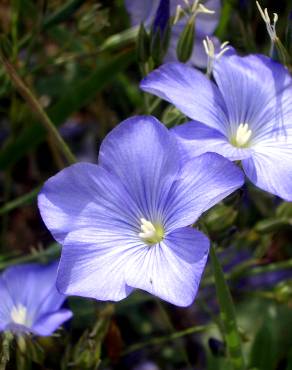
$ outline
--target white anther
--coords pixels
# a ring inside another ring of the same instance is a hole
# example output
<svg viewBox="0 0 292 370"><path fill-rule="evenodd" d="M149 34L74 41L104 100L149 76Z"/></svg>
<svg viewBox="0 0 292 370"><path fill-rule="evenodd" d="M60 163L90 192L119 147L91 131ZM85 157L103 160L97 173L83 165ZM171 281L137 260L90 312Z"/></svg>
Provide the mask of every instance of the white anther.
<svg viewBox="0 0 292 370"><path fill-rule="evenodd" d="M141 232L139 233L139 237L143 239L151 239L155 237L156 235L156 230L152 223L149 221L143 218L141 218Z"/></svg>
<svg viewBox="0 0 292 370"><path fill-rule="evenodd" d="M21 304L18 304L12 308L11 315L11 319L15 324L27 326L29 327L31 325L31 321L28 317L27 312L27 308Z"/></svg>
<svg viewBox="0 0 292 370"><path fill-rule="evenodd" d="M186 11L192 15L193 16L198 16L196 15L200 13L209 14L214 14L215 12L215 11L206 7L205 5L201 4L201 0L196 0L191 4L189 0L183 0L183 1L186 6Z"/></svg>
<svg viewBox="0 0 292 370"><path fill-rule="evenodd" d="M276 24L278 20L278 15L277 13L273 13L273 24L271 24L271 21L268 12L267 8L266 8L263 10L260 5L258 1L256 1L256 4L258 9L260 13L262 18L266 24L267 31L273 43L274 42L275 42L277 38L276 29Z"/></svg>
<svg viewBox="0 0 292 370"><path fill-rule="evenodd" d="M182 9L181 5L177 5L175 15L173 21L174 26L183 16L187 15L183 8Z"/></svg>
<svg viewBox="0 0 292 370"><path fill-rule="evenodd" d="M141 224L140 226L141 230L141 231L138 235L145 243L150 244L154 244L158 243L163 239L164 235L164 231L162 226L158 225L156 227L149 221L144 218L140 218Z"/></svg>
<svg viewBox="0 0 292 370"><path fill-rule="evenodd" d="M229 43L230 42L226 41L222 44L220 48L220 52L216 54L215 51L215 47L213 41L207 36L206 35L206 39L203 40L203 46L208 58L207 67L207 76L211 77L210 76L212 72L215 59L216 60L218 60L230 49L228 45Z"/></svg>
<svg viewBox="0 0 292 370"><path fill-rule="evenodd" d="M239 147L242 147L246 145L250 139L251 138L252 132L249 128L249 126L246 122L245 124L241 123L238 127L235 137L234 144Z"/></svg>
<svg viewBox="0 0 292 370"><path fill-rule="evenodd" d="M210 9L206 7L202 4L199 4L198 9L196 14L202 13L205 14L215 14L215 11Z"/></svg>

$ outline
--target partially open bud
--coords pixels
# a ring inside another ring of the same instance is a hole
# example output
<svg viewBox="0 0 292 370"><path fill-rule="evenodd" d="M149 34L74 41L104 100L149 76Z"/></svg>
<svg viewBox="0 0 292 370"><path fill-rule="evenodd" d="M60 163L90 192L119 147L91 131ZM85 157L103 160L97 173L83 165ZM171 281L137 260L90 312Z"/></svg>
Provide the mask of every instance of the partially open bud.
<svg viewBox="0 0 292 370"><path fill-rule="evenodd" d="M160 0L160 1L153 24L151 28L150 37L150 49L151 55L153 59L157 64L161 64L166 53L168 49L171 31L170 16L170 4L169 0Z"/></svg>

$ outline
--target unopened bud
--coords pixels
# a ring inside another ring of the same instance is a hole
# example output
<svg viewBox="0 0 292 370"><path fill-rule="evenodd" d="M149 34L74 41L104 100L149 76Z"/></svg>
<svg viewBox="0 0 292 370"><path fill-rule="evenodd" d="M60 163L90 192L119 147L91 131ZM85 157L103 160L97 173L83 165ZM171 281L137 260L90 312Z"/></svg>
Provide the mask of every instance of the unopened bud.
<svg viewBox="0 0 292 370"><path fill-rule="evenodd" d="M168 49L171 31L171 29L170 22L169 21L163 31L161 29L152 27L150 34L150 52L151 56L157 65L161 64L166 53Z"/></svg>
<svg viewBox="0 0 292 370"><path fill-rule="evenodd" d="M137 52L138 62L143 62L141 63L147 62L148 59L150 55L150 41L149 36L145 28L143 23L141 23L138 34L137 45Z"/></svg>
<svg viewBox="0 0 292 370"><path fill-rule="evenodd" d="M191 17L187 23L185 27L181 33L179 38L176 51L178 60L182 62L187 62L190 58L192 54L193 50L195 34L195 17Z"/></svg>

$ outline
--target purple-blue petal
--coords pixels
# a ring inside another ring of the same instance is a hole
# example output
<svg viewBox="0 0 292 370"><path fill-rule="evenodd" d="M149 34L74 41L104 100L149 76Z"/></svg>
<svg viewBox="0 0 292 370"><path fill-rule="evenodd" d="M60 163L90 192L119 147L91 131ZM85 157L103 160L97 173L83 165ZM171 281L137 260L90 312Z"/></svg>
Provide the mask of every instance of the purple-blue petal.
<svg viewBox="0 0 292 370"><path fill-rule="evenodd" d="M234 164L225 158L215 153L206 153L202 155L186 162L182 169L180 174L169 196L169 200L165 212L167 214L166 227L167 230L174 230L180 227L189 225L195 222L201 214L222 200L243 185L244 181L244 176L242 171Z"/></svg>
<svg viewBox="0 0 292 370"><path fill-rule="evenodd" d="M265 145L263 144L256 147L254 155L250 158L242 161L243 168L247 176L255 185L264 190L278 196L287 201L292 201L292 146L292 134L290 137L290 143L286 143L276 142L269 145Z"/></svg>
<svg viewBox="0 0 292 370"><path fill-rule="evenodd" d="M175 230L164 239L161 243L139 250L127 263L125 271L127 285L144 290L165 300L177 306L189 306L193 301L196 295L201 277L203 271L206 263L209 247L209 240L203 233L189 227Z"/></svg>
<svg viewBox="0 0 292 370"><path fill-rule="evenodd" d="M58 292L56 286L57 267L59 263L55 262L46 266L32 263L10 267L3 272L0 282L0 295L1 299L0 318L0 330L11 330L17 332L34 332L33 327L42 317L58 311L63 303L66 297ZM31 321L31 325L21 324L13 321L12 311L22 306L26 311L27 318ZM67 315L72 316L72 312L66 309ZM62 322L68 319L64 318Z"/></svg>
<svg viewBox="0 0 292 370"><path fill-rule="evenodd" d="M118 301L128 296L132 290L126 283L124 278L126 265L127 262L135 252L136 249L143 248L143 244L138 238L138 234L133 236L129 235L119 235L114 230L91 229L87 228L83 235L78 231L70 233L66 240L62 250L62 254L59 267L57 282L57 286L60 291L69 295L74 295L93 298L100 300L105 300Z"/></svg>
<svg viewBox="0 0 292 370"><path fill-rule="evenodd" d="M2 275L0 278L0 303L1 301L0 308L0 331L4 330L4 329L9 323L11 319L11 311L14 304L14 302L10 294L4 281Z"/></svg>
<svg viewBox="0 0 292 370"><path fill-rule="evenodd" d="M147 77L143 79L140 85L141 89L147 92L158 96L166 100L176 106L182 113L191 118L215 129L225 135L228 124L227 117L225 113L226 109L220 92L215 84L211 81L201 72L181 63L167 63L156 70L150 73Z"/></svg>
<svg viewBox="0 0 292 370"><path fill-rule="evenodd" d="M48 180L45 184L38 198L38 205L44 222L57 241L63 243L68 234L72 231L79 230L82 234L86 233L86 228L95 227L105 230L111 231L113 229L117 232L129 228L135 227L137 217L139 217L139 213L136 205L117 177L100 166L87 163L81 163L70 166Z"/></svg>
<svg viewBox="0 0 292 370"><path fill-rule="evenodd" d="M292 79L285 67L267 57L260 55L250 55L246 57L242 57L228 54L223 56L215 63L214 72L214 76L218 86L223 96L228 114L229 128L226 133L229 137L235 135L239 124L243 123L247 123L252 131L251 145L255 144L271 134L274 130L285 129L285 125L290 124L292 117Z"/></svg>
<svg viewBox="0 0 292 370"><path fill-rule="evenodd" d="M107 135L101 146L99 156L99 164L118 177L139 208L142 213L139 217L142 217L155 222L161 215L161 210L167 200L167 195L173 183L173 179L179 171L180 161L177 144L175 139L162 123L155 118L150 116L139 116L125 120Z"/></svg>
<svg viewBox="0 0 292 370"><path fill-rule="evenodd" d="M179 144L182 160L185 161L193 158L207 152L212 152L217 153L231 160L239 160L248 158L253 154L253 150L249 148L237 148L230 143L227 137L215 129L209 127L199 122L193 121L174 127L171 131L176 137Z"/></svg>
<svg viewBox="0 0 292 370"><path fill-rule="evenodd" d="M55 312L52 312L42 316L37 320L31 329L32 332L37 335L44 336L49 336L54 332L65 322L69 320L72 316L73 315L71 311L66 309L62 309Z"/></svg>

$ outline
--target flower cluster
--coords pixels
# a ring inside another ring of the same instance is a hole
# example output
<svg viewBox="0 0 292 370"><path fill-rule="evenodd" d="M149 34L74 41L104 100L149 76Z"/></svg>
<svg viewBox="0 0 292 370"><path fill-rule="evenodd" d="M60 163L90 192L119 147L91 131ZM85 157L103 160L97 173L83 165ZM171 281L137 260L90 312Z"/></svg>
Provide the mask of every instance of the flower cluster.
<svg viewBox="0 0 292 370"><path fill-rule="evenodd" d="M171 103L192 120L169 130L153 116L137 116L124 120L106 136L100 148L98 164L80 163L69 166L47 180L38 197L38 204L42 218L54 237L63 247L60 261L47 266L32 264L8 268L0 278L0 330L48 336L73 315L70 310L61 308L67 294L103 300L118 301L128 296L136 289L140 289L178 306L189 306L194 300L207 259L210 243L209 238L195 227L195 223L203 213L241 187L244 182L244 173L251 182L260 188L292 202L292 78L284 66L263 55L238 56L235 51L224 43L216 57L216 48L209 37L203 44L203 37L212 34L218 22L220 0L206 0L203 6L203 14L199 14L199 1L195 1L191 10L198 13L196 20L196 45L191 62L200 67L206 66L207 58L204 52L204 46L213 62L208 64L207 75L189 65L176 62L167 63L150 73L141 83L141 89ZM172 31L171 46L165 60L177 60L173 53L186 22L187 9L182 9L182 1L154 1L146 2L126 0L133 24L144 22L147 27L154 21L161 27L166 24L169 16L178 17ZM241 168L232 161L241 162ZM190 3L184 0L184 8Z"/></svg>
<svg viewBox="0 0 292 370"><path fill-rule="evenodd" d="M186 160L207 152L216 152L231 160L241 160L243 169L249 180L259 187L286 200L292 201L292 79L287 69L282 65L262 55L252 55L244 57L237 56L234 51L230 51L215 61L213 73L216 85L199 71L179 63L172 63L166 64L153 72L142 81L141 86L143 90L154 94L172 103L193 121L174 128L172 132L176 135L183 158Z"/></svg>

